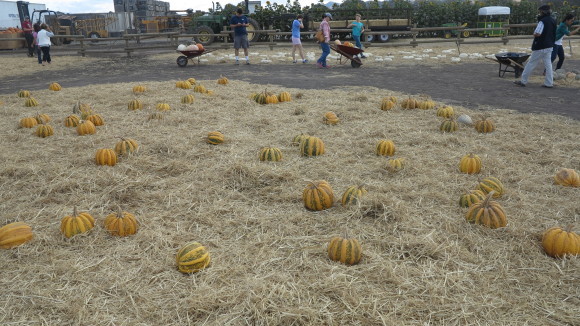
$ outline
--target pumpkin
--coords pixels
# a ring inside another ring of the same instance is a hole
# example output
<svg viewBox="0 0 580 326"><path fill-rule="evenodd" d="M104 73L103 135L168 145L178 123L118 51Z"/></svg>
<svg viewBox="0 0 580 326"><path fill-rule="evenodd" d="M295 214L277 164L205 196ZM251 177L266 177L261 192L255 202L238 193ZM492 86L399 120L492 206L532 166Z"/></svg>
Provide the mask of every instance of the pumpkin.
<svg viewBox="0 0 580 326"><path fill-rule="evenodd" d="M419 103L418 102L418 101L410 97L402 101L401 106L402 108L409 109L413 109L418 108Z"/></svg>
<svg viewBox="0 0 580 326"><path fill-rule="evenodd" d="M51 136L54 134L54 130L53 130L52 126L48 125L44 123L40 123L42 124L38 124L35 131L35 135L39 137L44 138Z"/></svg>
<svg viewBox="0 0 580 326"><path fill-rule="evenodd" d="M469 192L461 196L459 202L460 207L463 207L467 208L471 206L472 204L477 203L485 199L486 195L483 191L479 190L470 190Z"/></svg>
<svg viewBox="0 0 580 326"><path fill-rule="evenodd" d="M326 113L325 112L323 119L324 124L335 125L340 121L338 117L334 112L330 111Z"/></svg>
<svg viewBox="0 0 580 326"><path fill-rule="evenodd" d="M394 142L390 140L388 140L382 139L384 140L379 140L376 146L375 151L376 155L379 156L391 156L395 154L396 148Z"/></svg>
<svg viewBox="0 0 580 326"><path fill-rule="evenodd" d="M434 108L435 106L435 102L431 100L425 100L419 102L418 108L424 110L429 110Z"/></svg>
<svg viewBox="0 0 580 326"><path fill-rule="evenodd" d="M162 120L164 117L162 113L158 112L153 112L155 113L151 113L148 117L148 120Z"/></svg>
<svg viewBox="0 0 580 326"><path fill-rule="evenodd" d="M135 93L142 93L146 91L146 90L145 86L141 85L138 85L134 86L132 90L134 94Z"/></svg>
<svg viewBox="0 0 580 326"><path fill-rule="evenodd" d="M396 103L391 100L387 98L384 98L381 103L380 108L381 110L385 111L393 109L395 107Z"/></svg>
<svg viewBox="0 0 580 326"><path fill-rule="evenodd" d="M363 195L367 194L367 191L363 185L358 185L360 186L350 186L344 193L341 200L342 206L347 206L351 204L355 204L359 203Z"/></svg>
<svg viewBox="0 0 580 326"><path fill-rule="evenodd" d="M176 263L179 271L183 273L195 273L204 269L210 265L211 260L210 255L207 249L198 242L192 242L187 244L179 250L176 256Z"/></svg>
<svg viewBox="0 0 580 326"><path fill-rule="evenodd" d="M282 153L280 149L279 148L269 147L265 147L263 148L262 148L259 154L259 157L260 161L281 161L282 159Z"/></svg>
<svg viewBox="0 0 580 326"><path fill-rule="evenodd" d="M304 205L307 209L315 211L319 211L330 208L334 205L334 194L332 189L330 185L326 181L322 180L317 180L309 183L303 191L303 197Z"/></svg>
<svg viewBox="0 0 580 326"><path fill-rule="evenodd" d="M50 116L46 114L37 114L35 117L35 118L39 124L42 123L47 123L52 120Z"/></svg>
<svg viewBox="0 0 580 326"><path fill-rule="evenodd" d="M405 159L403 158L398 158L394 159L389 159L387 162L387 170L394 172L396 172L402 170L405 166Z"/></svg>
<svg viewBox="0 0 580 326"><path fill-rule="evenodd" d="M185 95L181 98L181 103L184 104L191 104L193 103L195 99L193 95L189 94Z"/></svg>
<svg viewBox="0 0 580 326"><path fill-rule="evenodd" d="M481 160L479 156L472 153L462 157L459 164L459 170L464 173L471 174L476 174L480 172L482 163L481 164Z"/></svg>
<svg viewBox="0 0 580 326"><path fill-rule="evenodd" d="M95 126L102 126L104 125L104 121L101 115L97 114L93 114L87 117L86 116L86 120L91 121L94 125Z"/></svg>
<svg viewBox="0 0 580 326"><path fill-rule="evenodd" d="M194 87L193 91L199 93L206 93L207 91L207 90L203 85L199 84Z"/></svg>
<svg viewBox="0 0 580 326"><path fill-rule="evenodd" d="M281 92L278 97L279 98L279 102L290 102L291 100L291 94L289 92L283 91L285 92Z"/></svg>
<svg viewBox="0 0 580 326"><path fill-rule="evenodd" d="M60 84L56 82L54 82L49 85L49 90L56 91L60 91L62 88Z"/></svg>
<svg viewBox="0 0 580 326"><path fill-rule="evenodd" d="M68 116L64 119L64 125L67 127L76 127L78 124L80 120L78 116L73 114Z"/></svg>
<svg viewBox="0 0 580 326"><path fill-rule="evenodd" d="M192 84L188 81L177 81L176 83L176 87L182 89L191 89Z"/></svg>
<svg viewBox="0 0 580 326"><path fill-rule="evenodd" d="M170 110L170 105L166 103L159 103L156 105L156 109L160 111L166 111Z"/></svg>
<svg viewBox="0 0 580 326"><path fill-rule="evenodd" d="M123 236L133 235L137 233L138 229L138 222L136 218L133 214L127 212L123 212L119 206L117 213L111 213L105 218L104 225L105 228L111 235L125 237Z"/></svg>
<svg viewBox="0 0 580 326"><path fill-rule="evenodd" d="M472 120L470 116L466 114L462 114L457 117L457 121L460 123L468 125L472 125L473 124Z"/></svg>
<svg viewBox="0 0 580 326"><path fill-rule="evenodd" d="M132 154L137 152L139 147L137 142L135 140L128 138L121 138L121 141L120 141L116 144L114 149L115 153L119 156L124 156Z"/></svg>
<svg viewBox="0 0 580 326"><path fill-rule="evenodd" d="M546 253L552 257L561 258L567 255L580 255L580 236L577 234L571 231L572 227L571 225L564 229L557 227L553 227L549 229L543 234L542 241L542 245Z"/></svg>
<svg viewBox="0 0 580 326"><path fill-rule="evenodd" d="M38 121L33 117L25 117L21 119L20 118L19 127L22 128L31 128L35 127L38 123Z"/></svg>
<svg viewBox="0 0 580 326"><path fill-rule="evenodd" d="M294 146L299 146L302 141L303 140L308 137L310 136L306 134L298 134L300 135L296 135L292 140L291 145Z"/></svg>
<svg viewBox="0 0 580 326"><path fill-rule="evenodd" d="M80 120L76 128L77 134L82 136L83 135L95 134L96 130L95 126L91 121L87 120Z"/></svg>
<svg viewBox="0 0 580 326"><path fill-rule="evenodd" d="M300 152L302 156L316 156L321 155L325 153L325 149L323 141L320 138L312 136L306 136L300 144Z"/></svg>
<svg viewBox="0 0 580 326"><path fill-rule="evenodd" d="M196 83L196 79L194 78L189 78L188 77L187 82L189 82L191 86L195 85Z"/></svg>
<svg viewBox="0 0 580 326"><path fill-rule="evenodd" d="M208 132L207 141L208 143L214 145L220 144L224 142L224 135L220 132L218 131Z"/></svg>
<svg viewBox="0 0 580 326"><path fill-rule="evenodd" d="M217 80L217 84L223 85L227 85L229 82L228 78L227 78L223 76L222 76Z"/></svg>
<svg viewBox="0 0 580 326"><path fill-rule="evenodd" d="M117 156L114 150L110 149L98 149L96 153L95 160L97 165L105 165L112 166L116 165L117 161Z"/></svg>
<svg viewBox="0 0 580 326"><path fill-rule="evenodd" d="M78 208L74 207L72 216L66 216L62 218L60 228L61 232L65 237L69 238L75 235L84 233L90 231L94 226L94 219L89 213L83 212L77 215L77 209Z"/></svg>
<svg viewBox="0 0 580 326"><path fill-rule="evenodd" d="M278 97L276 95L272 94L266 96L266 104L275 104L279 103Z"/></svg>
<svg viewBox="0 0 580 326"><path fill-rule="evenodd" d="M386 97L382 100L387 100L395 103L395 105L398 101L397 97L393 96L388 96Z"/></svg>
<svg viewBox="0 0 580 326"><path fill-rule="evenodd" d="M206 90L205 94L210 95L215 95L214 91L212 90Z"/></svg>
<svg viewBox="0 0 580 326"><path fill-rule="evenodd" d="M505 192L503 185L500 180L494 177L487 177L479 182L477 189L481 190L482 191L486 194L491 193L493 190L494 194L493 197L498 198L502 196Z"/></svg>
<svg viewBox="0 0 580 326"><path fill-rule="evenodd" d="M254 99L258 104L267 104L267 95L264 93L257 93L259 94L255 94Z"/></svg>
<svg viewBox="0 0 580 326"><path fill-rule="evenodd" d="M76 114L80 114L87 113L87 115L89 115L93 114L90 104L82 103L80 101L76 101L78 102L73 106L73 113Z"/></svg>
<svg viewBox="0 0 580 326"><path fill-rule="evenodd" d="M447 132L449 133L454 132L458 130L459 126L455 119L445 119L440 125L439 129L443 132Z"/></svg>
<svg viewBox="0 0 580 326"><path fill-rule="evenodd" d="M141 101L137 99L133 99L135 100L130 101L128 105L128 109L132 111L139 110L143 108L143 105Z"/></svg>
<svg viewBox="0 0 580 326"><path fill-rule="evenodd" d="M559 172L558 171L554 177L555 183L559 185L565 186L576 187L580 187L580 177L578 173L573 169L562 168Z"/></svg>
<svg viewBox="0 0 580 326"><path fill-rule="evenodd" d="M31 96L31 95L30 91L26 90L20 90L18 93L18 97L23 98L27 98Z"/></svg>
<svg viewBox="0 0 580 326"><path fill-rule="evenodd" d="M331 260L343 263L347 265L354 265L360 262L362 255L362 248L360 244L357 239L351 238L348 239L340 237L333 237L330 241L327 250L328 255Z"/></svg>
<svg viewBox="0 0 580 326"><path fill-rule="evenodd" d="M25 106L28 107L34 107L39 105L38 101L32 97L27 97L25 101Z"/></svg>
<svg viewBox="0 0 580 326"><path fill-rule="evenodd" d="M490 201L495 191L491 191L486 197L483 201L477 202L470 206L468 211L465 216L468 222L483 225L489 227L493 229L501 227L505 227L507 224L507 219L504 211L500 204L494 201Z"/></svg>
<svg viewBox="0 0 580 326"><path fill-rule="evenodd" d="M453 107L449 106L443 106L439 108L438 109L436 113L437 116L445 118L450 118L454 115L454 111Z"/></svg>
<svg viewBox="0 0 580 326"><path fill-rule="evenodd" d="M477 120L474 124L474 128L480 133L490 133L494 131L495 131L495 126L494 122L483 117L481 120Z"/></svg>
<svg viewBox="0 0 580 326"><path fill-rule="evenodd" d="M10 249L21 245L25 243L30 241L33 237L32 228L28 224L21 222L15 222L6 225L0 228L0 249Z"/></svg>
<svg viewBox="0 0 580 326"><path fill-rule="evenodd" d="M204 46L200 43L195 44L197 45L198 49L199 52L203 52L204 50Z"/></svg>

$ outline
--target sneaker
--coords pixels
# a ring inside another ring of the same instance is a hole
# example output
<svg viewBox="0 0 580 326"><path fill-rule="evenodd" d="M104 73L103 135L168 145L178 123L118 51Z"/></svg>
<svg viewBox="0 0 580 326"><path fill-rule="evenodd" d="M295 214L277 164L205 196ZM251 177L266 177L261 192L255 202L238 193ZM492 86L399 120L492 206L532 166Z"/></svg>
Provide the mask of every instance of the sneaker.
<svg viewBox="0 0 580 326"><path fill-rule="evenodd" d="M333 67L329 65L327 65L325 66L323 67L329 69Z"/></svg>
<svg viewBox="0 0 580 326"><path fill-rule="evenodd" d="M245 64L248 65L250 65L250 61L248 59Z"/></svg>
<svg viewBox="0 0 580 326"><path fill-rule="evenodd" d="M239 65L239 61L237 59L235 62L235 65Z"/></svg>
<svg viewBox="0 0 580 326"><path fill-rule="evenodd" d="M518 86L524 87L527 85L525 84L524 84L520 81L514 81L514 84Z"/></svg>
<svg viewBox="0 0 580 326"><path fill-rule="evenodd" d="M555 86L548 86L543 84L541 87L548 88L552 88Z"/></svg>
<svg viewBox="0 0 580 326"><path fill-rule="evenodd" d="M297 62L297 60L293 60L293 63L296 64Z"/></svg>
<svg viewBox="0 0 580 326"><path fill-rule="evenodd" d="M319 62L316 63L316 64L318 68L323 68L323 65Z"/></svg>
<svg viewBox="0 0 580 326"><path fill-rule="evenodd" d="M360 57L363 58L368 58L363 54L361 54Z"/></svg>
<svg viewBox="0 0 580 326"><path fill-rule="evenodd" d="M305 59L301 62L304 64L308 63L309 61L306 59Z"/></svg>

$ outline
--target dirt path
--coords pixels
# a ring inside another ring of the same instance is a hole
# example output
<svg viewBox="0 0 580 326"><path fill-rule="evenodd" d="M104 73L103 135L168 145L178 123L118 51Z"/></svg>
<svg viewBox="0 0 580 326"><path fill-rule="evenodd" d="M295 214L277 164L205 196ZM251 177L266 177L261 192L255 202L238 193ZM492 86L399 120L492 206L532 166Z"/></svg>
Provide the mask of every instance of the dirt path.
<svg viewBox="0 0 580 326"><path fill-rule="evenodd" d="M3 78L0 82L0 94L14 93L23 88L32 90L45 89L48 82L57 81L64 86L81 86L99 83L108 83L174 80L192 77L199 79L216 79L222 74L231 79L237 79L259 84L272 84L295 88L318 89L327 89L331 88L346 89L352 86L369 86L412 94L428 94L438 101L465 106L474 109L484 109L491 107L509 109L525 112L557 114L580 120L580 111L578 102L579 92L577 88L556 87L552 89L543 88L537 81L524 88L512 85L513 74L502 78L498 78L498 66L492 62L486 63L443 65L437 67L420 65L393 67L378 67L369 65L356 69L346 65L323 70L317 68L312 64L259 64L235 66L231 64L213 64L191 65L181 69L174 61L155 60L145 56L135 58L113 57L104 58L97 64L90 64L80 69L71 69L63 71L40 70L32 75L25 75ZM566 60L567 69L580 69L580 60Z"/></svg>

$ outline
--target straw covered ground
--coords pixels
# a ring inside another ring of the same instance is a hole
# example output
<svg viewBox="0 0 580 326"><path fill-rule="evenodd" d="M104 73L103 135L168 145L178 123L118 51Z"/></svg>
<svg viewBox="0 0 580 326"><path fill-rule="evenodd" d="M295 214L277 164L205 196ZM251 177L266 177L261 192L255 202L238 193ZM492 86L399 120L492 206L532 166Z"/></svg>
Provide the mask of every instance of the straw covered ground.
<svg viewBox="0 0 580 326"><path fill-rule="evenodd" d="M348 91L290 89L231 80L229 85L217 85L216 80L197 80L214 92L214 96L176 88L174 81L144 83L148 91L138 96L145 104L145 110L128 111L134 83L106 84L31 92L41 105L30 109L15 94L1 95L0 144L0 225L20 220L31 225L36 238L19 248L0 251L0 325L250 325L580 325L580 258L554 259L544 254L540 240L545 229L580 222L579 189L553 185L553 174L562 167L580 169L580 121L557 116L525 114L504 110L484 111L497 125L497 132L482 135L464 124L457 133L439 133L440 118L431 110L378 109L383 96L420 97L376 88L352 88ZM466 222L458 197L476 186L479 177L495 176L504 182L507 193L498 200L508 214L508 227L494 230ZM338 201L348 186L365 184L368 192L360 205L345 208L338 204L322 213L305 210L300 196L310 180L328 180ZM196 274L184 275L176 270L175 253L190 240L204 244L212 256L212 266ZM325 247L332 236L356 237L363 246L363 258L359 265L348 266L328 260ZM79 99L105 118L95 135L79 136L62 122ZM119 206L137 216L141 227L136 235L122 238L110 236L103 228L103 219ZM141 150L112 167L97 166L93 161L97 148L112 148L121 136L137 140ZM59 231L61 217L71 214L74 206L95 216L97 226L86 234L67 239ZM326 154L315 158L303 158L290 141L300 132L320 137L326 144ZM55 134L47 138L35 137L31 129L17 129L18 119L39 113L51 115ZM387 159L373 153L379 139L392 139L398 148L394 156L406 158L406 168L396 173L385 170ZM275 94L285 90L294 95L291 102L262 106L248 98L253 91L266 88ZM484 160L481 175L468 175L458 172L459 158L473 151ZM285 156L282 162L259 162L258 151L265 146L279 147ZM161 121L146 119L162 101L172 106ZM216 146L205 143L208 131L223 131L226 142ZM342 120L336 127L322 124L322 115L333 110ZM457 106L454 110L476 118L482 111ZM187 93L195 95L194 105L182 105L179 98Z"/></svg>

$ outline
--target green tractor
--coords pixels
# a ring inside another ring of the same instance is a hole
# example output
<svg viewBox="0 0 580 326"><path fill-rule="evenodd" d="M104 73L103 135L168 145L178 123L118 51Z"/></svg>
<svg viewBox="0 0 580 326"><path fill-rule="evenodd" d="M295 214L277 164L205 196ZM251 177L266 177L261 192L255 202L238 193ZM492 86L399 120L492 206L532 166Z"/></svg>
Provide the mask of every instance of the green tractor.
<svg viewBox="0 0 580 326"><path fill-rule="evenodd" d="M215 5L213 8L213 13L206 13L200 16L194 15L191 22L191 30L193 34L203 34L200 36L196 36L192 39L197 43L200 43L206 46L214 42L215 38L212 34L219 34L223 31L225 25L229 30L230 21L230 17L222 14L215 14ZM260 29L258 24L255 20L248 17L248 19L250 26L247 27L248 35L248 40L253 43L259 39L259 33L253 33L252 31ZM248 7L248 1L246 0L246 12Z"/></svg>

